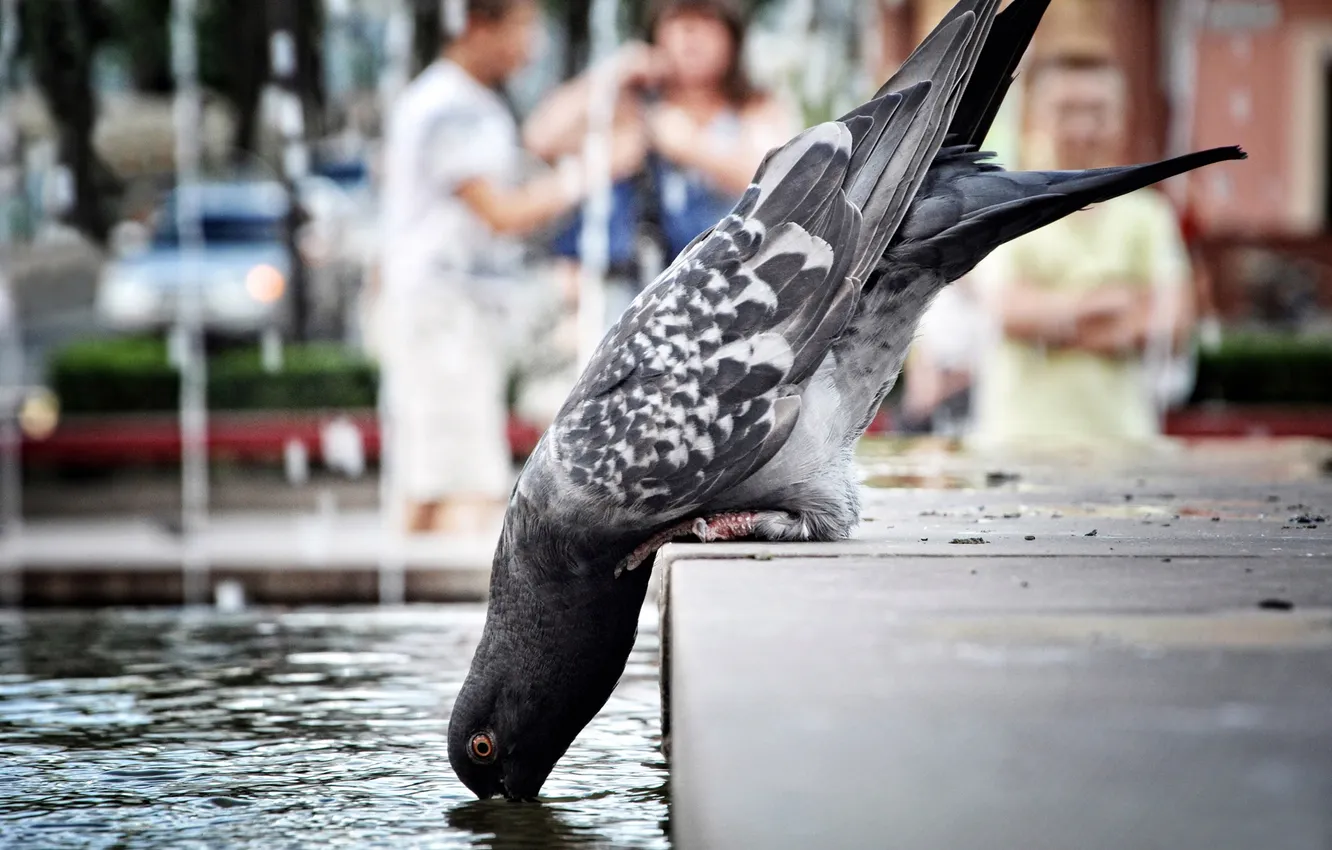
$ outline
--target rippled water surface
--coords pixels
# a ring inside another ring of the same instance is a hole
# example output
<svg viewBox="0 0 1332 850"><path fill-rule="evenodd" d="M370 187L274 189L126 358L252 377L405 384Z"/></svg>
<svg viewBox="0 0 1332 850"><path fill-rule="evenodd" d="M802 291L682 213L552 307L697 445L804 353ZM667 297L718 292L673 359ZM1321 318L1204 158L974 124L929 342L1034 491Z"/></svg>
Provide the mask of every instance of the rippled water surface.
<svg viewBox="0 0 1332 850"><path fill-rule="evenodd" d="M657 746L656 623L646 620L624 678L608 705L572 748L545 786L543 805L477 802L450 773L446 752L447 716L483 622L479 605L371 611L217 613L149 611L0 614L0 847L483 847L504 848L564 847L667 848L667 773Z"/></svg>

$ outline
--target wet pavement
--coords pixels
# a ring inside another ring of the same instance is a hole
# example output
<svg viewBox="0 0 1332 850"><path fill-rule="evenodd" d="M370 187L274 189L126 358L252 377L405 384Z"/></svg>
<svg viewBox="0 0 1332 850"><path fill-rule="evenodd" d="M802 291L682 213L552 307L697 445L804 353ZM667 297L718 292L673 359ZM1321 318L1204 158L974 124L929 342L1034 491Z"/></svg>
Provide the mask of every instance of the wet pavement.
<svg viewBox="0 0 1332 850"><path fill-rule="evenodd" d="M1332 845L1332 528L1332 488L1326 445L1268 442L1193 447L1148 456L1017 462L943 452L867 453L866 521L856 541L832 546L674 546L668 553L666 644L676 847L1055 848L1183 847L1324 849Z"/></svg>

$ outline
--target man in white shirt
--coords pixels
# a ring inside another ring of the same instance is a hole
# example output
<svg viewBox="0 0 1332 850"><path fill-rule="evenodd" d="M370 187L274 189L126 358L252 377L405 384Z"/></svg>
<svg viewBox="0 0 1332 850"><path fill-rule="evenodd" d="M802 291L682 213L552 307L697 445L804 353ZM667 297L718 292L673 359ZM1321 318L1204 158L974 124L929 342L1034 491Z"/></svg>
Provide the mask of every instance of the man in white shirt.
<svg viewBox="0 0 1332 850"><path fill-rule="evenodd" d="M495 89L529 61L537 35L537 0L465 0L466 27L401 95L389 119L384 153L382 346L389 403L389 458L399 498L406 498L408 531L481 531L496 518L511 485L511 459L506 437L505 371L494 314L484 306L521 271L518 236L552 221L582 200L584 180L576 163L521 185L516 182L520 151L515 120Z"/></svg>

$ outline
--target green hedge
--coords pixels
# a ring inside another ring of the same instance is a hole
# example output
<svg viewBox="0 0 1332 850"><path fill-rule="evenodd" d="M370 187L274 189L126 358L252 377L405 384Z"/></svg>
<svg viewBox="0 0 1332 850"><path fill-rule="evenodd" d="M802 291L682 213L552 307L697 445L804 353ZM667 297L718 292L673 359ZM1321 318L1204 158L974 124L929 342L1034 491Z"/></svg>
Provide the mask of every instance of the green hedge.
<svg viewBox="0 0 1332 850"><path fill-rule="evenodd" d="M282 370L270 374L263 369L258 350L252 347L217 353L209 357L208 394L210 408L224 410L348 408L368 408L376 405L377 372L373 363L357 353L333 344L286 345ZM1228 334L1218 350L1201 352L1193 402L1220 401L1243 404L1332 405L1332 338L1268 333ZM168 362L165 342L159 338L119 338L79 342L60 351L50 360L50 384L67 413L172 411L178 409L179 375Z"/></svg>
<svg viewBox="0 0 1332 850"><path fill-rule="evenodd" d="M356 353L332 344L286 345L283 354L283 369L273 373L265 372L257 348L244 348L209 355L207 395L210 409L227 410L347 408L375 407L377 392L377 372L373 363ZM173 411L179 407L179 373L169 364L165 342L159 338L120 338L79 342L57 352L50 361L49 381L66 413Z"/></svg>
<svg viewBox="0 0 1332 850"><path fill-rule="evenodd" d="M1227 334L1218 350L1200 354L1194 401L1222 401L1239 404L1332 405L1332 337L1322 336L1251 332Z"/></svg>

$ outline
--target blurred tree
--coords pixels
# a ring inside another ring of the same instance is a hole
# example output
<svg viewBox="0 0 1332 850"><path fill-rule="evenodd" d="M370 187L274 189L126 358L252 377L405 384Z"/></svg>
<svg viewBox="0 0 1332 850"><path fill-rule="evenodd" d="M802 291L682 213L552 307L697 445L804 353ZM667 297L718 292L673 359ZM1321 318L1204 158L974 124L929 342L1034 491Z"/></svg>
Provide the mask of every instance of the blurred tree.
<svg viewBox="0 0 1332 850"><path fill-rule="evenodd" d="M271 3L247 3L240 7L231 0L200 0L198 21L200 78L205 88L221 97L234 109L237 121L232 147L236 160L247 160L257 153L260 143L259 109L263 90L269 78L269 44ZM136 89L153 94L169 94L174 90L169 33L172 0L105 0L112 14L111 39L123 54ZM296 33L299 68L298 86L306 106L307 126L316 132L321 126L326 100L322 69L323 4L318 0L295 0L302 25Z"/></svg>
<svg viewBox="0 0 1332 850"><path fill-rule="evenodd" d="M260 147L260 104L264 87L269 79L269 4L248 4L243 12L239 12L224 1L205 2L201 11L200 68L201 82L210 89L219 93L234 109L236 120L232 150L233 158L238 162L258 154Z"/></svg>
<svg viewBox="0 0 1332 850"><path fill-rule="evenodd" d="M569 78L580 72L586 66L590 50L590 15L592 0L550 0L552 16L563 24L568 41L564 57L563 76ZM640 8L643 4L631 4L631 8Z"/></svg>
<svg viewBox="0 0 1332 850"><path fill-rule="evenodd" d="M111 37L114 47L123 55L132 83L136 90L152 94L168 94L173 88L169 32L172 0L108 0L107 5L112 28Z"/></svg>
<svg viewBox="0 0 1332 850"><path fill-rule="evenodd" d="M412 46L413 64L411 72L413 76L418 73L436 59L440 53L443 27L440 0L411 0L413 26L412 30L413 40Z"/></svg>
<svg viewBox="0 0 1332 850"><path fill-rule="evenodd" d="M111 36L111 22L99 0L46 1L21 3L21 41L19 49L48 104L58 135L59 161L68 168L72 178L73 198L62 218L98 243L105 243L111 219L105 199L119 190L119 182L94 151L92 136L97 111L92 84L93 52Z"/></svg>

